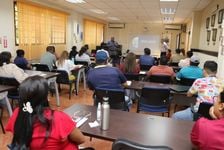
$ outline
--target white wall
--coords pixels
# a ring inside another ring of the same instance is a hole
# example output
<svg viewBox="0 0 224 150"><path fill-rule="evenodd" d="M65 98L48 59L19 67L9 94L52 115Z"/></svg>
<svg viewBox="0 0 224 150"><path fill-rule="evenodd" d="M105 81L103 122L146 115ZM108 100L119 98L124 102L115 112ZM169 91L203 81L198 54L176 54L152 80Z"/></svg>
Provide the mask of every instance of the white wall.
<svg viewBox="0 0 224 150"><path fill-rule="evenodd" d="M164 30L164 25L162 24L157 23L153 24L133 23L127 23L126 25L125 23L125 28L121 29L117 29L111 28L106 27L105 42L109 41L112 35L113 36L114 36L116 41L123 46L123 50L125 50L129 48L131 44L132 38L136 36L143 35L160 35L158 36L162 37L162 35L166 34L171 36L170 43L170 48L174 51L176 47L176 38L177 34L181 33L181 31L175 30ZM185 44L182 40L180 48L184 48ZM160 53L160 49L157 50L152 50L152 54L156 51L159 53ZM146 26L148 30L144 30ZM185 37L180 39L185 40ZM182 36L185 36L184 33ZM148 47L150 48L150 44ZM155 55L158 53L154 53Z"/></svg>
<svg viewBox="0 0 224 150"><path fill-rule="evenodd" d="M0 20L1 24L0 25L0 51L9 51L13 54L11 55L15 55L15 43L14 26L14 15L13 0L1 0L0 5ZM6 39L7 43L7 48L4 48L4 43L3 45L4 40L2 39Z"/></svg>

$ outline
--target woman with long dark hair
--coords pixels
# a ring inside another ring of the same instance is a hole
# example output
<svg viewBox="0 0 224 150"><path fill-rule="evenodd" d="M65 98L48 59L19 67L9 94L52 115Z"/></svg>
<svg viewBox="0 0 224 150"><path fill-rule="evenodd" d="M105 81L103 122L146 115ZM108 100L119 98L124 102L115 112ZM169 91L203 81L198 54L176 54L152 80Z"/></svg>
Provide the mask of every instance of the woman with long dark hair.
<svg viewBox="0 0 224 150"><path fill-rule="evenodd" d="M91 62L89 55L85 53L87 53L87 50L85 46L84 45L76 56L75 59L77 61L83 61L88 62L89 66Z"/></svg>
<svg viewBox="0 0 224 150"><path fill-rule="evenodd" d="M37 76L28 77L28 78L22 82L19 88L20 101L19 102L19 108L16 108L5 129L13 133L13 138L11 146L11 149L16 148L20 150L26 150L30 149L34 150L45 149L59 150L63 149L70 150L76 150L78 149L77 145L84 142L84 137L83 135L76 126L76 123L72 121L70 117L61 111L53 110L49 108L48 99L48 85L47 81L43 77Z"/></svg>

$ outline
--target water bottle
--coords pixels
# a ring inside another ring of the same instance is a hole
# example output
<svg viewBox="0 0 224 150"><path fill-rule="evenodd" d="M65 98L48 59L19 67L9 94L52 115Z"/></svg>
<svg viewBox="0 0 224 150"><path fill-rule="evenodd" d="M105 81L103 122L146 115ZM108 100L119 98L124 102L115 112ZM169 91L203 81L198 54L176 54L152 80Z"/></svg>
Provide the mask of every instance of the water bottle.
<svg viewBox="0 0 224 150"><path fill-rule="evenodd" d="M101 123L101 103L99 101L97 109L97 120L100 125Z"/></svg>
<svg viewBox="0 0 224 150"><path fill-rule="evenodd" d="M109 100L108 102L109 98L107 97L103 97L102 112L102 117L101 126L102 130L106 130L109 129L109 123L110 111Z"/></svg>
<svg viewBox="0 0 224 150"><path fill-rule="evenodd" d="M71 59L74 65L75 61L75 58L73 56Z"/></svg>

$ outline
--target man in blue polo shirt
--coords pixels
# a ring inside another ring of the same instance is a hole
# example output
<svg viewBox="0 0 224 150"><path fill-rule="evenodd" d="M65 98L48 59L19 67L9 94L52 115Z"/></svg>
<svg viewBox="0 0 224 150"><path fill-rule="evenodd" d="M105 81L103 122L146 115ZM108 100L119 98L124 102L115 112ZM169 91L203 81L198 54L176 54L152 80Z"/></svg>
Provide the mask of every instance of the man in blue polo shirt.
<svg viewBox="0 0 224 150"><path fill-rule="evenodd" d="M145 48L144 51L144 55L140 56L140 57L139 61L140 65L146 65L153 66L155 64L155 60L151 55L150 57L151 51L149 48Z"/></svg>
<svg viewBox="0 0 224 150"><path fill-rule="evenodd" d="M121 71L117 68L108 66L107 64L108 62L108 54L104 51L98 51L96 54L96 65L98 65L94 68L89 70L87 76L87 83L90 89L92 90L99 89L103 89L108 90L106 89L115 90L119 90L123 91L124 90L123 85L124 87L127 83L126 84L127 79L126 78ZM129 98L125 98L125 100L128 106L131 104L130 100L127 99Z"/></svg>
<svg viewBox="0 0 224 150"><path fill-rule="evenodd" d="M190 66L182 68L176 75L176 79L179 80L182 78L195 79L202 78L203 76L203 70L200 68L198 66L200 62L199 58L197 56L193 55L190 59Z"/></svg>

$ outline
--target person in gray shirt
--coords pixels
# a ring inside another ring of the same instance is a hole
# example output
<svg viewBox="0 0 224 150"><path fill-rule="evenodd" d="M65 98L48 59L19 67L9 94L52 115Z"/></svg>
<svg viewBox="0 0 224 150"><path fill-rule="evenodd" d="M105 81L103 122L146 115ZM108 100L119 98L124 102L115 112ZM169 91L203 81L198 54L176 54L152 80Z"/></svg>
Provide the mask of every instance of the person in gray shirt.
<svg viewBox="0 0 224 150"><path fill-rule="evenodd" d="M46 64L49 68L50 72L53 68L53 66L55 66L56 59L55 52L55 47L53 46L47 46L46 51L46 53L42 55L41 59L40 60L40 64Z"/></svg>

